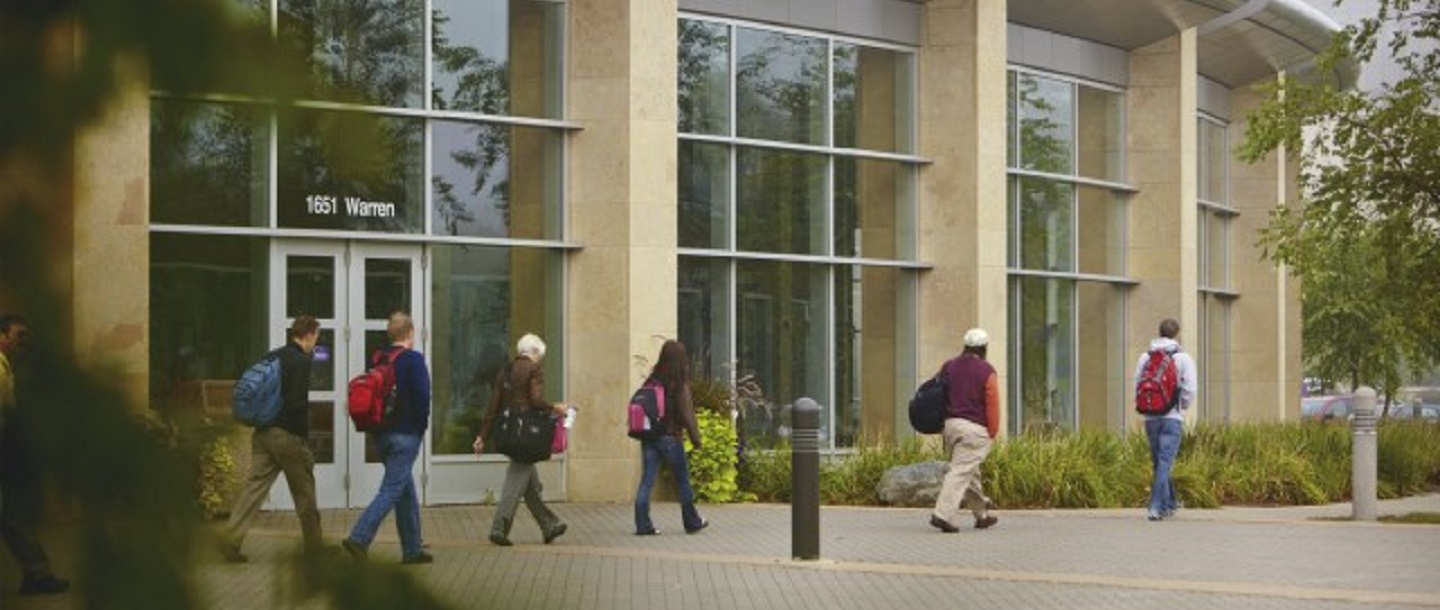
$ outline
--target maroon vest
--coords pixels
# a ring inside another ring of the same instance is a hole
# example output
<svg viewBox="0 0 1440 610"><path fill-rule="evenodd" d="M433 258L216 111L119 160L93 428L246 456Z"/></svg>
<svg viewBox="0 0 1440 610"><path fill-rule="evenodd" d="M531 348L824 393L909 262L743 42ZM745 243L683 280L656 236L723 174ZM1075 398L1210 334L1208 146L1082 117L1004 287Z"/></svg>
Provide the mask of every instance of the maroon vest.
<svg viewBox="0 0 1440 610"><path fill-rule="evenodd" d="M947 416L951 418L962 418L982 426L988 426L987 417L985 387L987 381L995 372L994 368L985 360L975 356L968 356L963 354L946 362L943 368L948 391L949 405Z"/></svg>

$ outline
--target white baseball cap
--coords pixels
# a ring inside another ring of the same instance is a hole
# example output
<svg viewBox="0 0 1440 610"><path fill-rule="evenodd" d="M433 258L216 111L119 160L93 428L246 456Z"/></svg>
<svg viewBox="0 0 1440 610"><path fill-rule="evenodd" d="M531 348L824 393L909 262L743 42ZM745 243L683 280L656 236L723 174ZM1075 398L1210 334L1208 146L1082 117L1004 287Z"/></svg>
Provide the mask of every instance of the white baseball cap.
<svg viewBox="0 0 1440 610"><path fill-rule="evenodd" d="M978 328L972 328L965 333L963 341L966 347L980 347L988 345L989 338L988 334L984 329Z"/></svg>

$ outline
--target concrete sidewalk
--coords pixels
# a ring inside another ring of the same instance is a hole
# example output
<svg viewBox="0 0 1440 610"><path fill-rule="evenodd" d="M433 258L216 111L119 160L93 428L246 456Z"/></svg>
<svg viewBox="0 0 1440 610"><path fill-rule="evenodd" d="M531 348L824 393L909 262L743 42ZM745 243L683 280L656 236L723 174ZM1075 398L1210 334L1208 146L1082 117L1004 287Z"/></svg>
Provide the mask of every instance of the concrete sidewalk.
<svg viewBox="0 0 1440 610"><path fill-rule="evenodd" d="M551 545L541 545L539 529L523 510L511 535L517 546L499 549L485 541L492 506L435 507L423 510L424 532L437 563L406 568L455 608L735 608L932 608L938 605L1011 608L1440 608L1440 526L1360 523L1316 519L1348 516L1350 506L1184 510L1176 520L1145 522L1142 509L999 511L1001 522L994 530L942 534L927 525L928 509L822 508L821 561L791 561L790 508L783 505L701 506L712 527L694 536L681 533L677 505L658 503L652 511L663 536L634 537L629 504L560 504L553 507L569 524L569 533ZM278 559L298 542L298 524L290 512L263 513L245 548L250 564L228 565L210 557L199 569L210 608L275 608ZM26 609L76 608L77 597L16 598L12 566L6 565L0 607ZM1440 510L1440 494L1381 503L1381 515ZM358 511L324 511L323 520L328 539L338 541L358 517ZM372 550L372 562L399 561L393 524L388 520Z"/></svg>

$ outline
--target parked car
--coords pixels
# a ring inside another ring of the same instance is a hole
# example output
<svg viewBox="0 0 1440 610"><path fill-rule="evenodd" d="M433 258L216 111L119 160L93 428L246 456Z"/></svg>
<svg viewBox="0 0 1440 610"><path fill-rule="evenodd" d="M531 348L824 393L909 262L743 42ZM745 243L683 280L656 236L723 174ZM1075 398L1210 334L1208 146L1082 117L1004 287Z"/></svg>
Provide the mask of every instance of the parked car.
<svg viewBox="0 0 1440 610"><path fill-rule="evenodd" d="M1419 420L1429 422L1440 422L1440 404L1430 403L1422 403L1420 407ZM1389 417L1398 420L1413 420L1417 419L1413 404L1399 404L1391 408Z"/></svg>
<svg viewBox="0 0 1440 610"><path fill-rule="evenodd" d="M1354 395L1321 396L1309 397L1302 399L1300 419L1312 421L1348 421L1354 409Z"/></svg>

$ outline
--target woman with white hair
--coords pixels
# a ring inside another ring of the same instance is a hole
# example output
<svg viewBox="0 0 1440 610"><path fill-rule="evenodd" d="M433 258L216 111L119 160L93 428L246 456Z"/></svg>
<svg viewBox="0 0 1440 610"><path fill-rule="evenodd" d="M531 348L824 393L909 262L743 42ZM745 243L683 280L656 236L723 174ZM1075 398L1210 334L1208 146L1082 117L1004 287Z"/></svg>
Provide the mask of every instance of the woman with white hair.
<svg viewBox="0 0 1440 610"><path fill-rule="evenodd" d="M566 403L550 403L543 398L543 374L540 364L546 349L545 343L535 334L526 334L516 343L517 356L498 376L490 404L482 424L481 434L476 437L473 447L477 455L483 452L484 440L504 409L531 409L547 412L563 417L567 408ZM512 459L509 464L489 536L491 543L500 546L512 546L509 533L518 504L522 498L540 527L544 543L549 544L566 532L567 525L544 504L541 496L542 488L534 463L518 462Z"/></svg>

